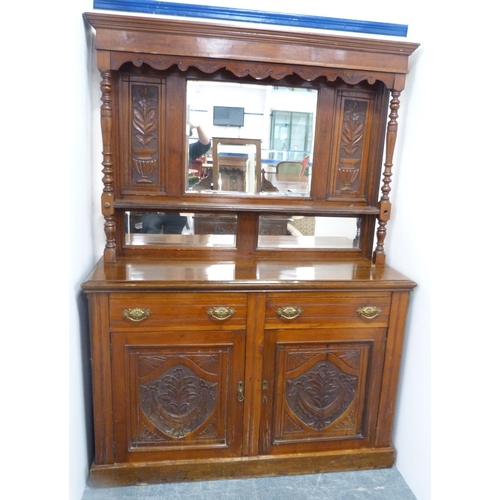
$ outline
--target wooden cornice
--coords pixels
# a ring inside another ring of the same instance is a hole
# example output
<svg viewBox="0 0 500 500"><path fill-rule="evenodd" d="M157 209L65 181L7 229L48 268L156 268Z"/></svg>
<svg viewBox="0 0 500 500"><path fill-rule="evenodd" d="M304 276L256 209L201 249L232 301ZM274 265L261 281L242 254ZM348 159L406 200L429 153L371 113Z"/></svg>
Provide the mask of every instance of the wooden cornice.
<svg viewBox="0 0 500 500"><path fill-rule="evenodd" d="M210 61L216 66L222 66L231 71L245 63L268 65L283 65L300 68L296 73L303 78L310 79L313 75L326 76L330 79L356 73L354 81L361 79L379 79L390 85L391 81L400 81L408 71L408 57L419 47L417 43L331 35L320 33L287 32L280 30L251 28L244 25L221 25L210 23L124 15L85 13L84 17L96 32L95 46L98 52L106 52L111 55L98 58L101 70L117 69L111 66L130 61L137 65L146 62L157 69L176 63L175 58L179 57L179 64L194 60ZM337 73L335 77L330 76L333 70Z"/></svg>

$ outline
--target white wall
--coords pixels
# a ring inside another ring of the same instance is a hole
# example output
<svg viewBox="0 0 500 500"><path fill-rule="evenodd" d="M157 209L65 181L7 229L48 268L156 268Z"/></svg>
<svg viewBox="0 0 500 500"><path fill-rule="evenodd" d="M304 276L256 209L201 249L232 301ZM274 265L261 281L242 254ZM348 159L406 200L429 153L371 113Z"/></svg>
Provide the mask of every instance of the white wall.
<svg viewBox="0 0 500 500"><path fill-rule="evenodd" d="M2 360L0 364L2 384L2 475L7 497L9 485L20 499L41 497L81 499L88 471L88 349L84 305L79 286L95 260L91 249L90 192L91 165L87 49L81 13L92 8L92 0L57 1L10 4L2 8L1 52L2 56L1 103L1 196L3 228L1 241L2 269Z"/></svg>
<svg viewBox="0 0 500 500"><path fill-rule="evenodd" d="M430 2L400 3L385 0L338 4L273 1L271 10L333 17L409 24L409 39L423 44L412 60L408 88L402 95L401 128L394 165L394 210L387 241L388 261L420 284L412 297L402 369L401 395L397 409L395 444L398 450L397 466L419 500L430 499L430 322L431 278L433 282L433 405L439 415L433 421L434 498L491 498L495 473L488 449L496 450L498 443L494 405L497 395L488 382L496 376L499 328L495 325L497 302L494 244L495 225L488 211L488 200L496 201L498 177L497 132L498 100L495 96L497 54L492 40L493 5L482 0L449 12ZM3 262L3 359L0 365L3 384L3 455L8 458L8 471L4 471L9 484L21 486L23 498L35 498L49 486L52 498L68 498L68 443L69 447L69 499L79 500L85 483L91 446L85 305L78 287L103 247L92 235L97 217L95 185L100 182L100 140L88 132L91 120L88 57L81 13L92 9L92 0L55 1L4 8L2 38L2 192L1 201L4 215ZM234 2L194 0L186 3L234 6ZM252 9L270 10L268 1L254 0ZM13 47L19 58L8 57ZM69 430L66 410L69 401Z"/></svg>

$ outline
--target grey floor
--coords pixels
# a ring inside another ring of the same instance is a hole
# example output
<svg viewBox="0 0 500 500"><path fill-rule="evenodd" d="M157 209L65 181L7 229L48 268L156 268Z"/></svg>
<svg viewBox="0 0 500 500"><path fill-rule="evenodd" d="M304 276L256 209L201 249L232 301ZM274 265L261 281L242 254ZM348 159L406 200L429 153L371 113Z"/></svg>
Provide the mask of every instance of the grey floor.
<svg viewBox="0 0 500 500"><path fill-rule="evenodd" d="M366 500L417 500L396 468L377 470L318 474L267 478L196 482L110 488L86 488L82 500L216 500Z"/></svg>

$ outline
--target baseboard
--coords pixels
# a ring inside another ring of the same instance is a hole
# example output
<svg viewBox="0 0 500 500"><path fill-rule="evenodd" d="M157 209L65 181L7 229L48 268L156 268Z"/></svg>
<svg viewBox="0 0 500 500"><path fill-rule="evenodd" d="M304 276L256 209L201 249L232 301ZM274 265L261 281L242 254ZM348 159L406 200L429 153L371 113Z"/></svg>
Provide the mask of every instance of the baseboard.
<svg viewBox="0 0 500 500"><path fill-rule="evenodd" d="M395 455L395 448L365 449L310 454L280 455L236 458L168 461L101 465L92 465L90 473L90 486L95 487L108 487L132 485L209 480L307 474L354 470L362 470L384 468L389 468L394 465Z"/></svg>

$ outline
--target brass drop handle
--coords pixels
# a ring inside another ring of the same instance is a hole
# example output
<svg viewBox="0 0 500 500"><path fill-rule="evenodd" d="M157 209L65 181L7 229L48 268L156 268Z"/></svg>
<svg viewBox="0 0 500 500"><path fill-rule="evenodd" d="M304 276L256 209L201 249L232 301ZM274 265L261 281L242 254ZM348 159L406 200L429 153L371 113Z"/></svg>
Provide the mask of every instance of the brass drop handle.
<svg viewBox="0 0 500 500"><path fill-rule="evenodd" d="M134 322L138 322L142 321L146 319L152 314L151 310L142 308L131 308L123 311L122 316L127 319Z"/></svg>
<svg viewBox="0 0 500 500"><path fill-rule="evenodd" d="M238 384L238 396L237 398L239 402L243 402L244 400L244 385L243 381L239 381Z"/></svg>
<svg viewBox="0 0 500 500"><path fill-rule="evenodd" d="M280 317L285 319L290 320L294 319L300 316L303 311L304 310L300 307L291 306L287 306L285 307L281 307L276 310L276 314Z"/></svg>
<svg viewBox="0 0 500 500"><path fill-rule="evenodd" d="M235 309L231 307L228 307L220 306L218 307L214 307L207 310L208 315L214 318L215 319L222 321L228 319L234 315L235 313Z"/></svg>
<svg viewBox="0 0 500 500"><path fill-rule="evenodd" d="M381 314L382 310L380 307L374 306L362 306L364 307L360 307L355 311L358 315L367 319L373 319Z"/></svg>

